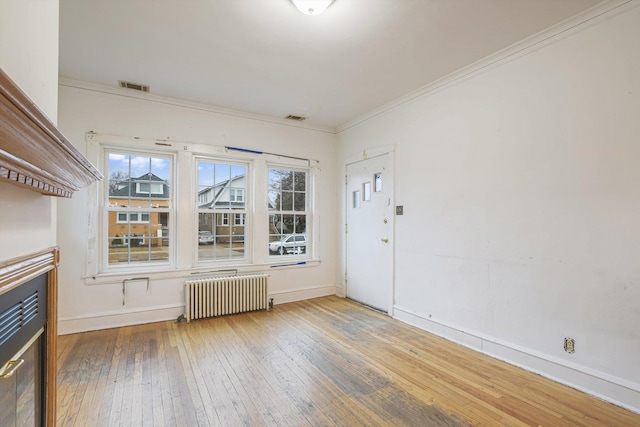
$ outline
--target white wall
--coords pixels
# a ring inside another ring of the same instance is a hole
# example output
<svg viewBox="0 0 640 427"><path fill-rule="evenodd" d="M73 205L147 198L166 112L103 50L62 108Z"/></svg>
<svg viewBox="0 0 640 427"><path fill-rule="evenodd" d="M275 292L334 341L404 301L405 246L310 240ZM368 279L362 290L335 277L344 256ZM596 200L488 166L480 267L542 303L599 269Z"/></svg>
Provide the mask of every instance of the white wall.
<svg viewBox="0 0 640 427"><path fill-rule="evenodd" d="M345 129L338 135L341 164L364 149L391 144L396 146L395 204L404 206L404 216L396 217L395 252L395 317L477 349L534 370L640 412L640 239L640 8L635 5L596 19L546 43L487 67ZM577 340L574 355L563 351L564 336Z"/></svg>
<svg viewBox="0 0 640 427"><path fill-rule="evenodd" d="M57 118L58 66L58 0L36 1L0 0L0 67L31 99L55 124ZM0 253L0 260L6 260L56 245L55 214L55 199L10 184L0 183Z"/></svg>
<svg viewBox="0 0 640 427"><path fill-rule="evenodd" d="M233 113L226 114L205 106L150 96L129 95L131 91L116 88L112 89L73 82L62 82L59 94L59 128L80 151L86 154L85 132L92 131L102 134L149 138L169 138L173 141L181 141L220 146L233 146L319 160L321 169L318 212L320 216L319 257L321 262L317 265L300 268L276 269L265 268L270 274L270 292L278 303L335 293L337 262L334 237L337 233L337 199L334 191L337 172L335 168L335 137L333 133L293 126L268 119ZM133 283L127 286L127 303L122 306L122 277L105 284L87 284L83 278L89 237L86 221L90 210L89 189L83 189L74 195L73 200L60 200L58 206L58 240L64 259L60 271L60 332L65 333L176 318L184 312L184 278L153 279L148 293L144 283ZM178 218L178 222L189 221L193 218Z"/></svg>

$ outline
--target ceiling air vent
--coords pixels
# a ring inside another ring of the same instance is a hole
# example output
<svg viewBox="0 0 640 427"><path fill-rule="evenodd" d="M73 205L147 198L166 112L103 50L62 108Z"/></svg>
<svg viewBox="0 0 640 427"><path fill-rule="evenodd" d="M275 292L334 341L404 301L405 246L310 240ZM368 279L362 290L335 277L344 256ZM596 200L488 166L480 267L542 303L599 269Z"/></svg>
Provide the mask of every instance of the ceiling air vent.
<svg viewBox="0 0 640 427"><path fill-rule="evenodd" d="M289 115L285 117L286 119L298 121L303 121L307 118L303 116L291 115Z"/></svg>
<svg viewBox="0 0 640 427"><path fill-rule="evenodd" d="M119 80L118 82L120 87L144 92L149 92L149 86L147 85L136 83Z"/></svg>

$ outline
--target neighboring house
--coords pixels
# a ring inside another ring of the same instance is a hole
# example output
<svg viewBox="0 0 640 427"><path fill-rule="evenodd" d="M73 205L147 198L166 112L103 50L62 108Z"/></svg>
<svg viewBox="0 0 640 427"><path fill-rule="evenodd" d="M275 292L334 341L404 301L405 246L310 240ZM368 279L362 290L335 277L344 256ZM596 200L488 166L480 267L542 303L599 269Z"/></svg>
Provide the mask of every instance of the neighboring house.
<svg viewBox="0 0 640 427"><path fill-rule="evenodd" d="M205 188L198 192L199 224L199 231L209 231L215 236L215 242L244 241L245 231L245 225L246 213L233 211L245 211L245 206L246 196L245 175L240 175L230 179ZM201 211L208 209L213 210L211 214Z"/></svg>
<svg viewBox="0 0 640 427"><path fill-rule="evenodd" d="M109 234L114 237L111 242L111 246L128 245L130 240L133 245L147 245L146 237L157 237L151 240L151 246L157 246L162 244L162 237L166 237L168 224L168 214L164 212L154 212L152 208L169 207L169 185L166 181L152 173L148 173L138 177L129 179L112 184L109 191L109 203L113 206L131 207L142 206L148 207L152 209L137 212L125 211L115 211L109 212Z"/></svg>

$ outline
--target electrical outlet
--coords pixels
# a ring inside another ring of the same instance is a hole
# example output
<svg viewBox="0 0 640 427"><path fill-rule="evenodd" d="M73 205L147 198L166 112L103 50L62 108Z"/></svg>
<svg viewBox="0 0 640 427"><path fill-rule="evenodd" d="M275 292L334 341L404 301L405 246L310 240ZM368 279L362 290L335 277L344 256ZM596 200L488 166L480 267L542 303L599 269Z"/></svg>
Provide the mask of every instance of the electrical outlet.
<svg viewBox="0 0 640 427"><path fill-rule="evenodd" d="M575 351L575 341L573 338L569 338L565 337L564 340L564 350L568 353L574 353Z"/></svg>

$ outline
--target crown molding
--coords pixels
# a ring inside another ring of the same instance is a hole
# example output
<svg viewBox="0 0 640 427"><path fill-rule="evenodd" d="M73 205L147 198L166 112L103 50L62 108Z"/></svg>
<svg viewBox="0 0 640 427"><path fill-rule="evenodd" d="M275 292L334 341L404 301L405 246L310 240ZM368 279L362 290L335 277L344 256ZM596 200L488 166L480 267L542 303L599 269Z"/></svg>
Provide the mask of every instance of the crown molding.
<svg viewBox="0 0 640 427"><path fill-rule="evenodd" d="M206 104L142 92L139 92L123 88L110 86L78 80L65 78L59 78L59 86L67 87L117 96L135 99L210 113L214 114L270 123L285 126L326 133L335 134L335 129L330 127L307 124L292 121L277 117L255 114Z"/></svg>
<svg viewBox="0 0 640 427"><path fill-rule="evenodd" d="M541 48L557 42L571 35L579 32L614 15L631 9L640 5L640 0L607 0L583 12L512 45L430 83L353 120L341 125L336 128L336 135L364 123L376 117L428 96L447 87L474 76L491 68L496 67Z"/></svg>

